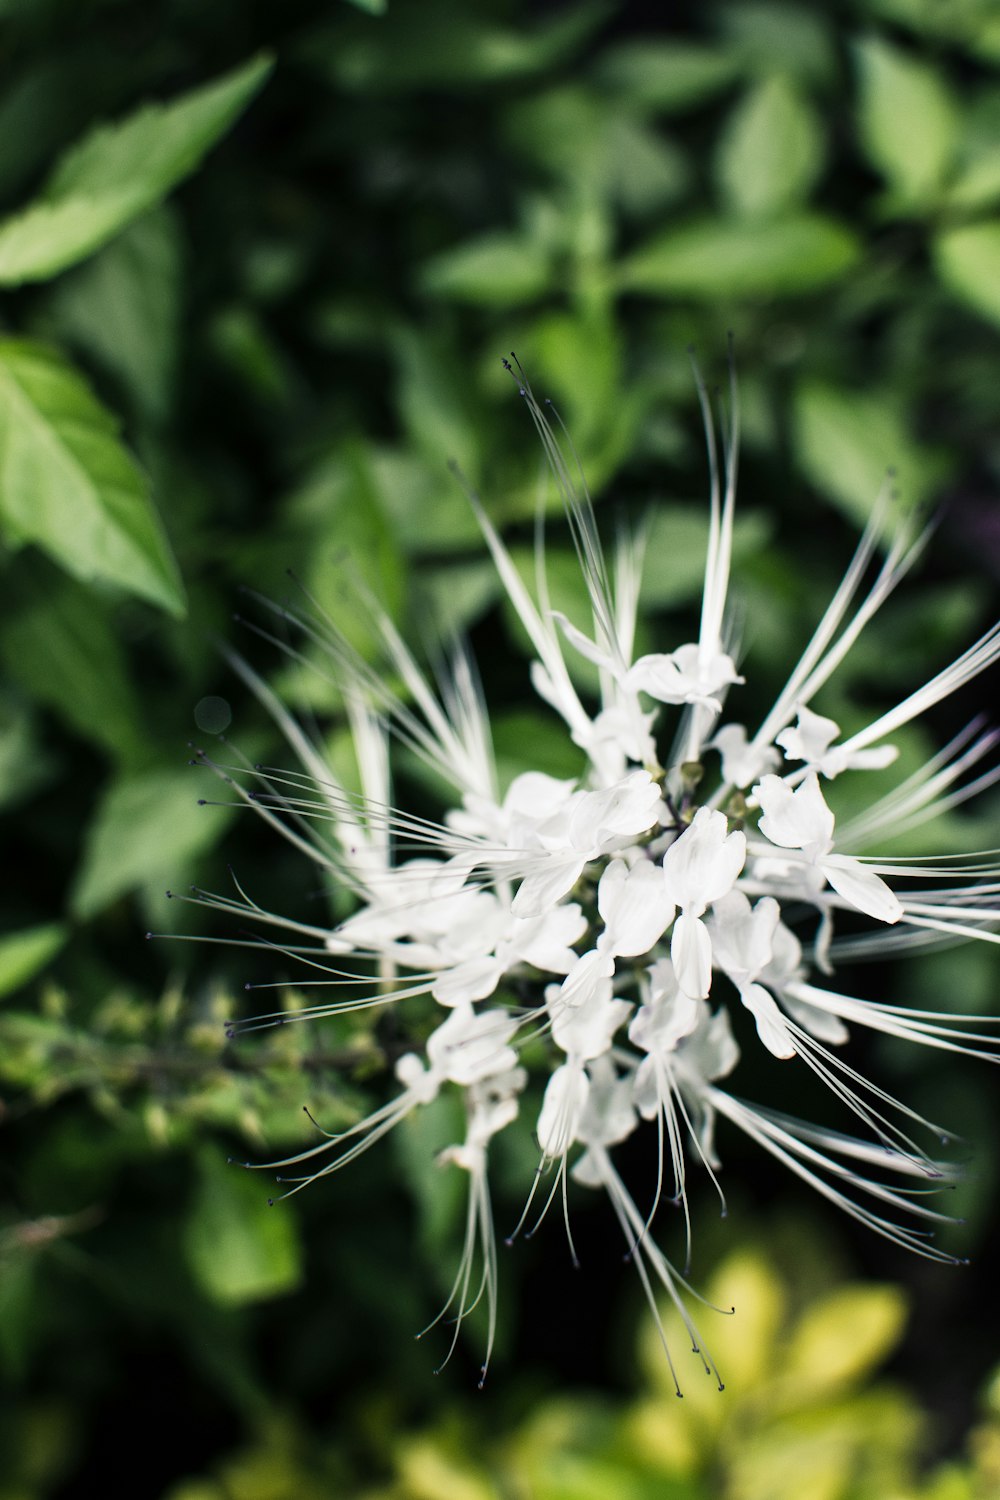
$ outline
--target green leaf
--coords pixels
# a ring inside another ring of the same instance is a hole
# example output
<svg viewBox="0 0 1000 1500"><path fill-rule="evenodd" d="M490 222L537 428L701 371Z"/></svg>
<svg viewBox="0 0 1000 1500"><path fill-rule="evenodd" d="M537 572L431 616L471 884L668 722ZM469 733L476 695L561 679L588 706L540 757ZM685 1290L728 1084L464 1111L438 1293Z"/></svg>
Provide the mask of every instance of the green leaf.
<svg viewBox="0 0 1000 1500"><path fill-rule="evenodd" d="M34 341L0 339L0 511L9 541L16 545L34 541L79 579L112 583L157 604L179 617L185 611L183 589L175 562L149 494L147 481L119 440L117 420L99 403L82 377L58 352Z"/></svg>
<svg viewBox="0 0 1000 1500"><path fill-rule="evenodd" d="M800 1394L803 1403L810 1403L860 1381L892 1351L899 1339L907 1313L903 1293L895 1286L853 1285L837 1289L805 1311L788 1344L781 1379Z"/></svg>
<svg viewBox="0 0 1000 1500"><path fill-rule="evenodd" d="M55 774L57 761L47 747L43 748L36 737L34 715L27 705L19 703L14 693L0 696L0 808L8 809L26 800Z"/></svg>
<svg viewBox="0 0 1000 1500"><path fill-rule="evenodd" d="M716 166L717 177L726 200L737 213L749 217L772 217L804 202L822 164L822 134L814 111L786 78L777 75L759 84L742 99L730 116L720 143Z"/></svg>
<svg viewBox="0 0 1000 1500"><path fill-rule="evenodd" d="M971 152L947 191L946 201L949 209L978 210L994 206L1000 198L1000 156L992 142L987 147Z"/></svg>
<svg viewBox="0 0 1000 1500"><path fill-rule="evenodd" d="M597 78L603 86L628 101L629 106L635 108L647 107L662 113L680 112L712 97L730 84L738 72L738 64L732 56L722 50L697 43L643 40L623 44L608 51L597 63Z"/></svg>
<svg viewBox="0 0 1000 1500"><path fill-rule="evenodd" d="M423 267L420 278L423 288L432 294L483 306L507 307L533 301L547 289L550 277L549 259L543 247L519 235L500 231L482 235L434 258Z"/></svg>
<svg viewBox="0 0 1000 1500"><path fill-rule="evenodd" d="M226 1163L216 1152L208 1148L199 1155L197 1188L191 1213L184 1228L184 1248L189 1267L203 1292L214 1302L234 1307L294 1291L301 1279L302 1261L296 1221L288 1204L267 1205L268 1192L274 1174L243 1171L238 1165Z"/></svg>
<svg viewBox="0 0 1000 1500"><path fill-rule="evenodd" d="M957 140L958 120L955 104L939 74L901 49L874 37L857 45L860 75L859 128L868 156L890 185L894 202L905 208L922 208L935 202L953 158Z"/></svg>
<svg viewBox="0 0 1000 1500"><path fill-rule="evenodd" d="M214 844L235 810L229 807L199 806L199 797L212 797L215 783L203 773L187 768L176 770L158 770L123 778L110 785L88 834L84 855L71 894L71 908L78 917L89 918L134 889L181 882L200 853Z"/></svg>
<svg viewBox="0 0 1000 1500"><path fill-rule="evenodd" d="M837 79L838 63L830 15L818 8L804 7L796 0L786 3L776 0L730 0L718 13L729 52L737 58L744 71L765 77L781 74L812 86Z"/></svg>
<svg viewBox="0 0 1000 1500"><path fill-rule="evenodd" d="M841 223L817 214L800 214L785 219L752 225L705 219L671 231L640 248L621 268L621 283L624 290L710 299L720 296L747 297L802 293L820 288L839 278L857 259L861 248L855 235Z"/></svg>
<svg viewBox="0 0 1000 1500"><path fill-rule="evenodd" d="M0 937L0 997L10 994L28 982L47 965L64 944L68 935L68 929L61 923L46 923Z"/></svg>
<svg viewBox="0 0 1000 1500"><path fill-rule="evenodd" d="M505 134L519 153L565 181L572 190L606 203L618 202L630 213L648 213L678 198L685 191L690 173L686 159L674 144L620 103L581 85L550 89L529 100L517 99L505 119ZM560 219L561 236L566 237L566 226ZM545 202L552 207L551 195Z"/></svg>
<svg viewBox="0 0 1000 1500"><path fill-rule="evenodd" d="M994 323L1000 324L1000 220L994 220L946 231L936 236L933 245L934 262L939 275L946 285L965 303Z"/></svg>
<svg viewBox="0 0 1000 1500"><path fill-rule="evenodd" d="M128 675L121 643L104 602L80 585L45 571L34 602L10 619L0 633L0 655L10 676L28 693L54 709L73 729L110 750L118 760L135 761L147 753L140 725L139 710Z"/></svg>
<svg viewBox="0 0 1000 1500"><path fill-rule="evenodd" d="M799 461L814 486L834 500L843 511L862 525L867 521L890 468L895 470L894 484L907 510L920 503L941 481L945 467L940 455L920 447L911 435L908 423L889 395L881 391L845 392L817 384L802 386L796 397L794 411L795 442Z"/></svg>
<svg viewBox="0 0 1000 1500"><path fill-rule="evenodd" d="M261 55L217 80L166 104L147 104L118 124L98 126L63 157L44 186L38 199L24 210L0 223L0 286L48 278L93 252L165 195L197 167L207 150L226 132L264 82L273 63Z"/></svg>
<svg viewBox="0 0 1000 1500"><path fill-rule="evenodd" d="M180 239L175 215L164 205L143 216L85 265L59 281L52 291L48 309L55 330L119 382L123 396L141 416L160 422L170 408L180 329Z"/></svg>

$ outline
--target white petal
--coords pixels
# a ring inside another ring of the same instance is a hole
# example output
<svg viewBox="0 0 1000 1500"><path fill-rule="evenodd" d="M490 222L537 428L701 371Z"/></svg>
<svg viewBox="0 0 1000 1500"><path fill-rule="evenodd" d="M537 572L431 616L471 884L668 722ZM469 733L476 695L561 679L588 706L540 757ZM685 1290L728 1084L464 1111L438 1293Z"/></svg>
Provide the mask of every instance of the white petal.
<svg viewBox="0 0 1000 1500"><path fill-rule="evenodd" d="M903 915L903 908L892 890L879 876L855 859L845 856L832 855L821 861L820 866L831 887L854 907L877 920L890 924L898 922Z"/></svg>
<svg viewBox="0 0 1000 1500"><path fill-rule="evenodd" d="M724 813L701 807L690 825L666 852L662 863L668 898L674 905L699 916L711 902L718 900L732 888L745 863L746 853L746 836L739 830L727 835L728 822Z"/></svg>
<svg viewBox="0 0 1000 1500"><path fill-rule="evenodd" d="M432 986L431 994L438 1003L447 1007L484 998L493 993L503 973L503 967L495 957L489 956L464 963L442 973Z"/></svg>
<svg viewBox="0 0 1000 1500"><path fill-rule="evenodd" d="M712 949L710 936L705 924L699 919L683 913L675 919L671 940L671 957L680 987L684 994L692 998L705 998L709 994L711 982Z"/></svg>
<svg viewBox="0 0 1000 1500"><path fill-rule="evenodd" d="M545 1157L558 1158L564 1156L576 1139L581 1114L586 1104L589 1091L589 1081L582 1066L572 1063L565 1063L552 1074L546 1088L536 1130L538 1143Z"/></svg>
<svg viewBox="0 0 1000 1500"><path fill-rule="evenodd" d="M796 1051L784 1019L773 998L762 986L754 984L741 991L741 1001L755 1018L758 1034L765 1047L776 1057L784 1059L794 1056Z"/></svg>
<svg viewBox="0 0 1000 1500"><path fill-rule="evenodd" d="M810 773L795 791L781 778L773 774L764 777L752 790L762 809L759 825L760 832L771 842L781 847L802 849L818 845L823 853L831 846L834 829L834 815L825 802L815 773Z"/></svg>
<svg viewBox="0 0 1000 1500"><path fill-rule="evenodd" d="M578 903L565 903L539 917L514 921L509 938L510 955L507 960L507 967L511 966L514 956L544 971L560 974L568 973L578 958L571 945L578 942L587 931L587 921Z"/></svg>
<svg viewBox="0 0 1000 1500"><path fill-rule="evenodd" d="M585 867L586 859L575 855L565 856L553 855L541 870L524 878L511 904L512 915L520 919L544 915L558 904L572 889Z"/></svg>
<svg viewBox="0 0 1000 1500"><path fill-rule="evenodd" d="M649 952L665 931L674 917L674 908L669 902L664 887L661 869L648 860L642 860L629 869L622 860L612 860L602 876L598 890L599 911L606 925L606 949L620 956L635 956Z"/></svg>

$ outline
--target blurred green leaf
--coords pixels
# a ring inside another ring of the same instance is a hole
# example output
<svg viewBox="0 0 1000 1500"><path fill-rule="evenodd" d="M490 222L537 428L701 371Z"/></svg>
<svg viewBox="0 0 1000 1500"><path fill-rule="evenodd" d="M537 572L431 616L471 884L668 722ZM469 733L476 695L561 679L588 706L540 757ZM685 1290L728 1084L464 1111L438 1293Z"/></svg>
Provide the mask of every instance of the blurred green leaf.
<svg viewBox="0 0 1000 1500"><path fill-rule="evenodd" d="M1000 324L1000 219L945 231L936 236L933 245L935 267L944 283L963 301L995 324Z"/></svg>
<svg viewBox="0 0 1000 1500"><path fill-rule="evenodd" d="M57 762L49 749L43 749L36 739L34 715L25 704L19 704L13 694L0 697L0 808L10 808L29 797L55 773Z"/></svg>
<svg viewBox="0 0 1000 1500"><path fill-rule="evenodd" d="M506 307L535 300L548 288L551 271L545 248L520 235L497 231L467 242L437 256L425 264L420 273L421 286L429 293L484 306Z"/></svg>
<svg viewBox="0 0 1000 1500"><path fill-rule="evenodd" d="M96 399L79 373L56 351L33 341L0 339L0 512L6 524L7 539L16 545L35 541L77 578L112 583L180 615L184 613L184 594L178 571L149 494L148 484L117 436L118 422Z"/></svg>
<svg viewBox="0 0 1000 1500"><path fill-rule="evenodd" d="M702 589L709 534L708 505L660 504L651 509L647 525L645 559L642 576L641 599L646 608L664 609L699 599ZM733 538L733 563L738 570L751 557L766 548L772 533L771 519L764 513L747 510L737 515Z"/></svg>
<svg viewBox="0 0 1000 1500"><path fill-rule="evenodd" d="M87 835L83 858L71 893L71 908L78 917L89 918L135 888L164 885L169 879L181 880L197 856L216 842L234 810L229 807L199 806L199 797L212 797L217 783L189 768L182 770L158 770L126 777L110 784Z"/></svg>
<svg viewBox="0 0 1000 1500"><path fill-rule="evenodd" d="M603 202L618 202L627 212L648 213L677 199L686 189L690 174L686 158L672 142L634 116L626 101L613 101L584 86L577 85L545 90L532 100L520 101L507 115L505 133L523 156L542 165L573 188L593 194Z"/></svg>
<svg viewBox="0 0 1000 1500"><path fill-rule="evenodd" d="M197 166L205 153L233 123L265 81L272 65L271 59L262 55L214 82L189 92L168 104L148 104L115 125L100 125L60 160L33 205L0 223L0 286L48 278L91 253L164 196Z"/></svg>
<svg viewBox="0 0 1000 1500"><path fill-rule="evenodd" d="M596 76L600 84L625 100L631 108L650 108L661 113L680 112L716 95L733 81L738 72L738 62L721 48L685 41L663 41L658 38L646 38L640 41L625 42L605 52L596 65Z"/></svg>
<svg viewBox="0 0 1000 1500"><path fill-rule="evenodd" d="M894 206L919 209L935 202L954 156L958 135L958 119L955 104L941 73L882 39L872 37L857 44L860 78L859 129L870 159L889 182Z"/></svg>
<svg viewBox="0 0 1000 1500"><path fill-rule="evenodd" d="M47 965L64 944L68 935L66 927L59 923L48 923L0 936L0 997L15 991L30 980Z"/></svg>
<svg viewBox="0 0 1000 1500"><path fill-rule="evenodd" d="M189 1267L202 1290L212 1301L230 1307L285 1294L297 1288L302 1276L302 1260L296 1219L290 1205L279 1203L269 1208L266 1194L273 1174L242 1171L238 1165L228 1163L210 1146L198 1155L198 1181L192 1210L184 1228L184 1247Z"/></svg>
<svg viewBox="0 0 1000 1500"><path fill-rule="evenodd" d="M53 578L42 574L36 601L12 616L0 629L0 654L11 677L41 702L55 709L73 729L106 748L119 761L136 762L149 754L142 731L139 705L129 677L120 639L105 602L84 587L57 575Z"/></svg>
<svg viewBox="0 0 1000 1500"><path fill-rule="evenodd" d="M837 63L835 39L832 33L832 18L824 8L804 7L796 3L782 3L778 0L731 0L719 8L718 16L729 52L737 58L743 69L763 77L785 76L813 85L825 83L836 77Z"/></svg>
<svg viewBox="0 0 1000 1500"><path fill-rule="evenodd" d="M599 0L585 0L536 25L507 25L477 8L457 8L446 0L421 0L420 6L400 7L391 12L391 24L375 29L358 17L356 27L322 25L301 40L300 53L304 64L327 73L338 86L363 93L439 87L469 91L486 83L535 74L575 51L604 18L608 8Z"/></svg>
<svg viewBox="0 0 1000 1500"><path fill-rule="evenodd" d="M845 1387L859 1382L887 1357L898 1342L907 1315L904 1295L896 1286L854 1285L837 1289L804 1311L787 1345L781 1381L797 1405L829 1398Z"/></svg>
<svg viewBox="0 0 1000 1500"><path fill-rule="evenodd" d="M735 211L748 217L770 217L803 204L822 165L822 133L814 110L786 78L777 75L759 84L741 100L729 117L717 151L716 172L725 198Z"/></svg>
<svg viewBox="0 0 1000 1500"><path fill-rule="evenodd" d="M621 287L628 291L711 299L721 296L742 297L787 295L815 290L839 278L859 258L860 244L853 232L840 222L818 214L801 214L772 222L745 224L710 219L691 223L641 246L620 268Z"/></svg>
<svg viewBox="0 0 1000 1500"><path fill-rule="evenodd" d="M910 510L932 493L946 472L946 460L916 443L898 405L887 391L846 392L817 384L803 385L796 395L794 408L795 444L799 463L814 485L838 504L842 510L861 526L867 521L878 496L885 486L889 469L896 470L892 486L898 490L906 510Z"/></svg>
<svg viewBox="0 0 1000 1500"><path fill-rule="evenodd" d="M53 337L58 333L116 379L125 398L142 416L161 422L170 408L179 341L181 248L176 218L165 205L146 213L85 265L60 280L53 289L48 309Z"/></svg>

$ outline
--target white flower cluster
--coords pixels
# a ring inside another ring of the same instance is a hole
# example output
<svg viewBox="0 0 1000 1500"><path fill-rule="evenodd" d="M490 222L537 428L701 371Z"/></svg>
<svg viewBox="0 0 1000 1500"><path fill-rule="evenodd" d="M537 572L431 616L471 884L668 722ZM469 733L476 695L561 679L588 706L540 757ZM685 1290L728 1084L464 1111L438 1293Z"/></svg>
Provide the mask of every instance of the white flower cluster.
<svg viewBox="0 0 1000 1500"><path fill-rule="evenodd" d="M457 1334L471 1308L484 1300L490 1314L484 1375L493 1341L497 1270L486 1168L491 1140L517 1117L529 1079L520 1057L526 1038L547 1048L548 1074L533 1120L540 1161L521 1224L567 1193L567 1179L607 1192L652 1305L657 1281L681 1311L706 1369L716 1370L683 1304L684 1281L657 1246L651 1223L662 1196L687 1209L688 1165L699 1164L718 1187L715 1124L721 1115L820 1193L878 1232L939 1260L927 1226L941 1217L912 1186L913 1178L939 1181L946 1172L909 1134L919 1117L859 1075L839 1054L851 1023L931 1046L996 1057L974 1018L916 1012L845 995L831 979L839 957L966 938L998 942L1000 867L993 855L897 861L864 851L983 790L1000 772L974 770L1000 738L976 723L926 765L872 800L864 816L838 828L823 789L836 776L888 767L896 756L887 738L999 658L1000 626L901 703L847 738L810 705L919 552L924 538L902 528L879 560L885 505L871 520L848 571L773 707L755 732L728 716L726 699L741 683L726 615L735 500L736 439L731 435L720 477L708 420L713 479L699 638L667 653L634 656L642 547L629 538L619 545L613 571L605 565L588 496L574 484L553 426L525 383L522 390L561 486L593 609L593 632L587 636L549 606L540 544L535 592L526 587L501 539L473 497L484 536L508 595L535 649L531 680L587 759L578 781L528 771L500 791L486 716L471 662L459 651L445 682L432 685L388 619L372 607L400 693L360 661L326 621L303 622L331 650L352 725L363 795L347 793L309 737L243 661L235 665L269 705L303 764L299 773L211 764L264 819L357 896L357 911L331 931L266 912L242 896L201 898L291 934L284 947L343 998L295 1013L315 1017L431 996L440 1018L422 1045L396 1062L399 1092L369 1118L278 1164L291 1191L348 1163L445 1088L462 1091L466 1132L441 1157L470 1177L466 1242L446 1312ZM740 1059L731 1021L734 1005L749 1011L764 1049L810 1071L862 1121L862 1135L844 1135L741 1100L725 1086ZM439 825L392 808L389 744L394 735L453 786L456 806ZM640 1212L611 1155L645 1120L656 1124L660 1164L652 1208ZM599 668L600 702L586 704L566 663L575 651Z"/></svg>

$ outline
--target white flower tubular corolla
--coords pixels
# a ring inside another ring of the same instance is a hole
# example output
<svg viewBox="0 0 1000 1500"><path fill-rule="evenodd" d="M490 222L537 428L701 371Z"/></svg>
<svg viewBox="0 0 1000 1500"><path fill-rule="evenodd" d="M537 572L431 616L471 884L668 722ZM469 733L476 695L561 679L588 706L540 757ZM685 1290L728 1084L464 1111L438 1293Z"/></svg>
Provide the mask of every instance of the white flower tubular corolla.
<svg viewBox="0 0 1000 1500"><path fill-rule="evenodd" d="M728 832L728 820L723 813L701 807L692 822L667 850L663 862L664 886L668 900L679 910L671 935L671 957L681 989L692 998L706 998L711 987L712 947L709 931L702 919L708 908L732 889L743 868L746 856L746 837L741 831Z"/></svg>
<svg viewBox="0 0 1000 1500"><path fill-rule="evenodd" d="M192 898L264 929L258 948L283 958L318 1002L232 1024L231 1032L394 1006L407 1049L394 1065L400 1091L368 1115L278 1163L287 1195L355 1160L415 1111L457 1090L465 1102L466 1136L438 1153L441 1164L469 1176L465 1243L448 1303L454 1338L477 1303L487 1307L487 1363L494 1339L497 1268L487 1177L491 1141L516 1125L522 1093L534 1084L520 1129L534 1121L539 1163L515 1237L538 1194L541 1220L558 1194L569 1234L568 1181L605 1190L655 1315L654 1283L674 1301L700 1354L703 1346L683 1303L685 1285L653 1239L653 1218L675 1203L690 1253L689 1166L700 1168L722 1197L714 1124L721 1115L826 1199L897 1243L942 1261L922 1225L940 1216L924 1199L948 1172L918 1144L919 1131L933 1126L855 1070L840 1052L859 1026L923 1046L1000 1060L988 1018L935 1013L853 997L834 964L962 939L1000 944L1000 859L996 851L905 860L870 852L879 838L942 816L1000 780L993 757L1000 735L977 718L937 755L893 784L888 736L1000 659L1000 625L906 699L839 744L839 726L810 707L882 603L915 562L923 542L903 526L878 561L885 510L873 515L843 580L758 730L719 720L724 700L742 685L729 595L738 433L730 431L721 474L712 434L709 530L697 641L635 657L642 541L621 536L613 567L605 561L591 504L553 427L525 384L522 389L562 494L594 621L588 635L550 607L541 528L532 590L476 498L471 499L503 586L535 652L530 676L541 699L563 719L569 753L587 762L571 780L527 768L503 792L475 667L462 648L432 682L374 600L365 600L384 647L384 672L360 661L329 620L299 622L329 646L355 744L360 790L343 787L306 731L245 662L234 665L275 717L302 766L286 772L200 761L356 906L335 928L266 911L244 892ZM728 1092L725 1082L741 1060L730 1017L752 1014L760 1046L818 1087L829 1089L860 1135L807 1124ZM392 807L391 750L396 739L453 793L440 821ZM611 1153L646 1121L658 1144L652 1206L642 1213L617 1172ZM874 771L873 796L838 827L820 784L848 771L856 791ZM599 669L594 702L577 691L563 652L576 652Z"/></svg>

